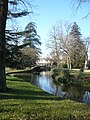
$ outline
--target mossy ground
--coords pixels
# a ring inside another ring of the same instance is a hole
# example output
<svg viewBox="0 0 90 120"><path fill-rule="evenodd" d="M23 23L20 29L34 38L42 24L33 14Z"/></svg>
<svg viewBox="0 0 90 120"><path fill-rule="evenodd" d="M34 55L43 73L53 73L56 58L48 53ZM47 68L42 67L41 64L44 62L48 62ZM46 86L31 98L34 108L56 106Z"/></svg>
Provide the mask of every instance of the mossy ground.
<svg viewBox="0 0 90 120"><path fill-rule="evenodd" d="M7 86L8 88L6 93L0 93L0 120L90 120L90 106L85 104L84 104L69 100L63 100L58 97L51 95L45 92L33 85L28 82L27 82L22 79L16 78L18 77L13 77L7 76Z"/></svg>

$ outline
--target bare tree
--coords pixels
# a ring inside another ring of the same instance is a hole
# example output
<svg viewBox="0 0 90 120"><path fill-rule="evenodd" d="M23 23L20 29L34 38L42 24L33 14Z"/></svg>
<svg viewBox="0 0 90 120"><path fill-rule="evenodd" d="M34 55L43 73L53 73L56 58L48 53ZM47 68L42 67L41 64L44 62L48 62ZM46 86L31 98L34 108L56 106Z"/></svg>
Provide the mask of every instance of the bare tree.
<svg viewBox="0 0 90 120"><path fill-rule="evenodd" d="M54 57L55 57L56 61L58 64L57 64L59 67L61 60L62 62L62 58L65 56L67 56L67 63L69 68L71 69L71 61L69 51L70 51L69 48L69 43L68 45L69 40L68 37L71 25L72 24L67 23L67 22L63 24L61 21L60 23L59 23L56 25L52 27L52 29L49 34L50 40L48 42L48 48L50 48L52 53L53 53Z"/></svg>
<svg viewBox="0 0 90 120"><path fill-rule="evenodd" d="M87 66L89 58L90 46L90 37L88 37L84 39L84 42L86 50L84 51L86 51L85 54L85 69L87 69Z"/></svg>
<svg viewBox="0 0 90 120"><path fill-rule="evenodd" d="M90 2L90 0L72 0L72 2L73 6L77 6L75 8L75 12L76 14L79 9L80 7L81 6L86 3L89 2ZM86 14L83 18L87 18L90 14L90 11L87 13Z"/></svg>

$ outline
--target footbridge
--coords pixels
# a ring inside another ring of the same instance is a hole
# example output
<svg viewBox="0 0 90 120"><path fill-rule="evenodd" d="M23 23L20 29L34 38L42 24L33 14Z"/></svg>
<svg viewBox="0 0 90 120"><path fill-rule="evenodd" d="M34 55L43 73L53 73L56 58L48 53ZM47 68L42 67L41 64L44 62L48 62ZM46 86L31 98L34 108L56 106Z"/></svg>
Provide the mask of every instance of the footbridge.
<svg viewBox="0 0 90 120"><path fill-rule="evenodd" d="M49 66L34 66L36 67L32 67L31 71L34 72L38 73L44 71L50 71L51 69L51 67Z"/></svg>

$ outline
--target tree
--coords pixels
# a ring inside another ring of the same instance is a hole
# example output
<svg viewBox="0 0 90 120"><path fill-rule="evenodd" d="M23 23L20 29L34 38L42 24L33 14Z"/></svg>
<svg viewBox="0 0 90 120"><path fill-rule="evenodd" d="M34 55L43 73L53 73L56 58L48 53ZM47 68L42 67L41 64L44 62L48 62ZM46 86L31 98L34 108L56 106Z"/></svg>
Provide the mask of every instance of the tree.
<svg viewBox="0 0 90 120"><path fill-rule="evenodd" d="M5 69L5 33L6 23L8 8L8 0L0 0L0 91L4 91L2 92L6 91L6 84Z"/></svg>
<svg viewBox="0 0 90 120"><path fill-rule="evenodd" d="M58 41L57 29L56 26L53 26L52 29L52 31L50 31L49 36L50 36L50 40L48 42L48 46L47 44L48 48L49 48L52 50L51 54L53 55L54 61L52 61L57 63L57 67L60 63L60 52L58 44L59 46Z"/></svg>
<svg viewBox="0 0 90 120"><path fill-rule="evenodd" d="M5 33L6 23L7 17L9 18L13 17L16 18L28 15L30 12L26 11L29 9L27 9L24 1L22 0L0 0L0 93L1 91L4 92L6 91L6 84L5 69L5 48L6 44L5 39ZM20 10L20 6L18 10L18 5L23 5L22 6ZM8 8L12 5L13 10ZM21 4L20 3L21 1ZM26 9L23 9L24 8Z"/></svg>
<svg viewBox="0 0 90 120"><path fill-rule="evenodd" d="M51 50L51 54L53 55L54 61L55 62L59 63L57 64L59 67L61 60L62 62L63 57L64 59L66 55L68 67L69 68L71 69L71 64L70 53L69 55L70 51L69 53L70 50L68 45L69 37L68 39L69 35L69 32L71 28L71 24L70 24L66 22L63 24L61 23L63 22L56 24L58 25L53 26L52 31L50 31L49 36L50 36L50 40L48 42L48 46ZM65 59L64 60L65 62Z"/></svg>
<svg viewBox="0 0 90 120"><path fill-rule="evenodd" d="M31 67L36 65L36 61L39 59L37 50L33 48L27 47L24 48L20 50L22 54L21 56L20 63L18 66L19 68L19 65L21 69L22 68ZM21 67L20 65L21 63Z"/></svg>
<svg viewBox="0 0 90 120"><path fill-rule="evenodd" d="M36 26L34 22L30 22L30 24L29 22L25 28L25 31L23 33L24 41L23 39L24 44L25 44L29 45L27 46L21 50L23 54L23 56L21 62L24 66L25 67L30 67L36 64L36 62L39 58L39 56L41 53L41 49L39 47L41 44L40 40L40 36L38 35L36 30ZM30 64L27 64L28 63Z"/></svg>
<svg viewBox="0 0 90 120"><path fill-rule="evenodd" d="M40 51L39 47L41 44L40 40L40 36L38 35L37 34L35 23L31 22L26 26L24 31L16 32L11 31L7 31L6 37L7 41L7 48L6 53L7 51L6 60L6 65L12 68L16 68L19 69L27 67L30 67L32 63L32 65L34 65L36 61L38 59L41 52L41 49ZM19 42L22 38L23 43L22 44L18 44L18 40ZM27 63L24 61L28 61ZM26 52L28 53L25 53ZM35 59L36 57L36 60Z"/></svg>
<svg viewBox="0 0 90 120"><path fill-rule="evenodd" d="M62 61L67 63L69 69L73 68L71 67L75 68L79 68L84 67L85 57L85 50L86 52L85 46L81 38L81 35L80 30L77 24L76 23L75 21L72 25L70 24L65 23L63 27L63 25L59 23L58 25L55 25L49 35L50 35L50 40L48 42L48 47L51 48L51 54L54 60L54 62L55 62L59 63L57 65L59 66L60 65Z"/></svg>
<svg viewBox="0 0 90 120"><path fill-rule="evenodd" d="M80 29L76 23L75 21L74 23L71 30L69 37L70 37L70 45L71 43L70 47L71 46L70 50L71 48L70 54L72 63L72 67L75 68L79 68L84 67L85 57L85 46L81 38L81 36Z"/></svg>
<svg viewBox="0 0 90 120"><path fill-rule="evenodd" d="M85 69L87 69L88 65L87 67L89 58L90 46L90 37L87 37L86 39L85 37L83 41L85 45L85 52L86 50L85 55Z"/></svg>
<svg viewBox="0 0 90 120"><path fill-rule="evenodd" d="M34 48L38 50L39 53L40 51L39 46L41 45L40 38L40 37L37 33L35 23L34 22L30 22L30 24L29 22L25 28L24 37L26 38L22 41L25 43L29 43L29 47L32 48Z"/></svg>

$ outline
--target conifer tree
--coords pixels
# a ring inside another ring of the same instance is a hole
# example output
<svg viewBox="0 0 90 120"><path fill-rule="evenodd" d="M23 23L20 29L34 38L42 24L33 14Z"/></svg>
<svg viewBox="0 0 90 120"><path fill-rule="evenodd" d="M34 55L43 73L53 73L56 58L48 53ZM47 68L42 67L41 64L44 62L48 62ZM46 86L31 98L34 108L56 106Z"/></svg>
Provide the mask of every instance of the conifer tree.
<svg viewBox="0 0 90 120"><path fill-rule="evenodd" d="M26 3L27 5L27 3L30 4L28 1L29 0L25 1L27 0L23 1L25 0L0 0L0 92L5 92L6 90L6 83L5 68L5 48L6 44L5 35L6 24L7 18L10 19L13 17L14 18L16 18L28 15L30 12L31 14L31 11L27 11L29 10L27 9L31 7L27 7ZM21 8L20 6L21 4Z"/></svg>
<svg viewBox="0 0 90 120"><path fill-rule="evenodd" d="M70 40L71 44L70 42L71 46L71 53L70 53L72 65L73 68L79 68L84 67L85 55L85 47L82 41L81 36L80 29L76 23L75 21L74 23L71 30L70 35Z"/></svg>

